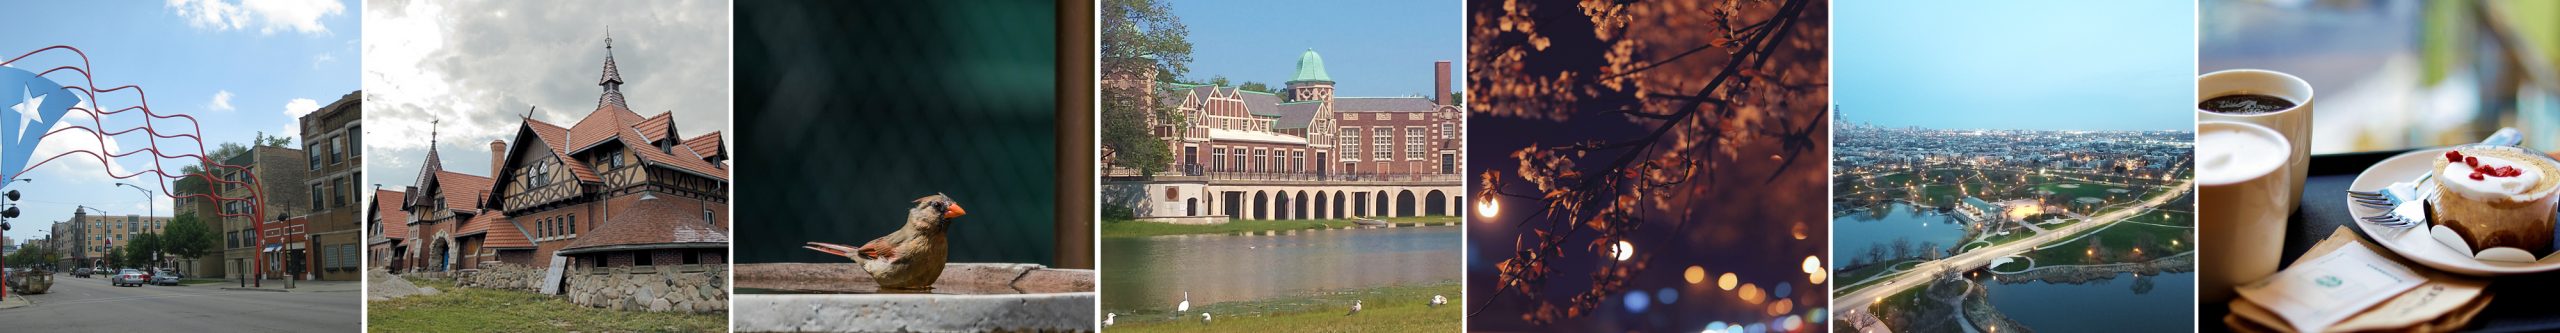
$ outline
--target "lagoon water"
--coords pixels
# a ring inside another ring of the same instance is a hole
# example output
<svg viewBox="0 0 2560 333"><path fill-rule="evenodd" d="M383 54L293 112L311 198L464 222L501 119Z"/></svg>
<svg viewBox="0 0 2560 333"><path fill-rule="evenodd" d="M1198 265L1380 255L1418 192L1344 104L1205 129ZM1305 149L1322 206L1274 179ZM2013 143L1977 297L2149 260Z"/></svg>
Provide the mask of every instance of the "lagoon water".
<svg viewBox="0 0 2560 333"><path fill-rule="evenodd" d="M2014 320L2040 332L2167 332L2191 330L2196 306L2194 301L2195 277L2193 273L2170 273L2150 277L2153 289L2141 294L2135 293L2136 276L2126 272L2113 279L2079 284L2058 284L2035 282L2016 284L1984 283L1990 303L1997 309Z"/></svg>
<svg viewBox="0 0 2560 333"><path fill-rule="evenodd" d="M1933 242L1942 248L1953 248L1963 236L1963 225L1950 222L1949 215L1938 214L1934 209L1919 209L1915 211L1910 204L1896 202L1883 207L1869 208L1889 210L1879 216L1873 211L1863 211L1841 216L1835 216L1832 221L1833 247L1836 253L1843 255L1863 254L1871 246L1884 246L1899 238L1908 238L1915 246L1923 242ZM1836 270L1844 261L1835 260L1832 264Z"/></svg>
<svg viewBox="0 0 2560 333"><path fill-rule="evenodd" d="M1312 293L1407 284L1454 282L1461 278L1459 258L1462 228L1452 227L1397 228L1301 231L1293 235L1257 236L1200 235L1102 239L1102 308L1107 312L1170 311L1188 290L1194 307L1221 302L1255 300Z"/></svg>

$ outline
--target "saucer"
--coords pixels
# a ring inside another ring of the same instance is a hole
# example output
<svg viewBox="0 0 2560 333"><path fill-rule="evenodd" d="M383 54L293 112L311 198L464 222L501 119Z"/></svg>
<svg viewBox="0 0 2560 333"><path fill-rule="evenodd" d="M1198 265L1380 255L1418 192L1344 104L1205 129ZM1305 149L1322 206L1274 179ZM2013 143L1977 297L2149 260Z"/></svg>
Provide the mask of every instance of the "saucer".
<svg viewBox="0 0 2560 333"><path fill-rule="evenodd" d="M2560 256L2552 256L2533 262L2482 261L2437 241L2428 228L2416 227L2404 229L2396 229L2365 221L2364 217L2388 214L2386 210L2366 207L2354 203L2352 198L2340 198L2348 201L2347 206L2358 228L2370 239L2402 257L2429 267L2465 275L2482 276L2510 275L2560 270ZM2385 159L2360 173L2349 186L2350 190L2380 190L2394 182L2411 180L2433 169L2434 156L2442 155L2452 148L2435 148L2414 151Z"/></svg>

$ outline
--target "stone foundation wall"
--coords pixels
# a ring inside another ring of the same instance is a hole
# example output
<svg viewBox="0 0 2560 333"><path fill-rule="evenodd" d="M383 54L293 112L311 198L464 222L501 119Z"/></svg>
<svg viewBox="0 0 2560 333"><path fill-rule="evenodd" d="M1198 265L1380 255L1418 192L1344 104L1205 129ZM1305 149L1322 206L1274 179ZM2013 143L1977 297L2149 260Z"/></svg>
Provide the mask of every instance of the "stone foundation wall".
<svg viewBox="0 0 2560 333"><path fill-rule="evenodd" d="M533 292L539 292L545 269L495 261L487 261L480 264L480 269L464 271L470 273L454 275L454 282L459 286L468 287Z"/></svg>
<svg viewBox="0 0 2560 333"><path fill-rule="evenodd" d="M726 264L720 265L676 265L624 266L597 268L585 265L572 266L566 274L566 294L573 303L594 307L620 310L704 313L727 311L728 294L726 280L729 272Z"/></svg>

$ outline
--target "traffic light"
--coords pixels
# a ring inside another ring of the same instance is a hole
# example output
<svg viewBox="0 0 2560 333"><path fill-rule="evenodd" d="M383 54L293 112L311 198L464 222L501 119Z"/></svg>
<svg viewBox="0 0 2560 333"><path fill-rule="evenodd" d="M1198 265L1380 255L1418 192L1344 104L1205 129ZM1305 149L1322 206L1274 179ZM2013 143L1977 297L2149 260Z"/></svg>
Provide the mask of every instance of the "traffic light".
<svg viewBox="0 0 2560 333"><path fill-rule="evenodd" d="M9 190L4 193L0 193L0 198L5 198L8 202L8 207L4 209L0 209L0 218L7 218L12 219L17 218L20 214L19 210L14 203L20 198L20 193L16 190ZM12 229L8 222L4 220L0 220L0 231L6 231Z"/></svg>

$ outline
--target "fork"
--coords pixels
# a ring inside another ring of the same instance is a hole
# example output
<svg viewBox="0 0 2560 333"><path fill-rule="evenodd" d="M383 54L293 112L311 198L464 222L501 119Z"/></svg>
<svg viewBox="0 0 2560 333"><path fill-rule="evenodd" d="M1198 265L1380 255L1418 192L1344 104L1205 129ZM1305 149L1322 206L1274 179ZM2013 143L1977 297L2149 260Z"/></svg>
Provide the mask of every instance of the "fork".
<svg viewBox="0 0 2560 333"><path fill-rule="evenodd" d="M2390 228L2405 228L2427 223L2423 209L2425 200L2433 198L2438 192L2430 182L2435 174L2435 170L2430 170L2409 182L2397 182L2378 191L2347 191L2350 198L2360 205L2372 208L2387 210L2391 213L2360 218ZM2502 128L2483 140L2480 144L2492 145L2515 146L2520 144L2521 136L2520 132L2513 128ZM2407 205L2412 202L2421 204Z"/></svg>

